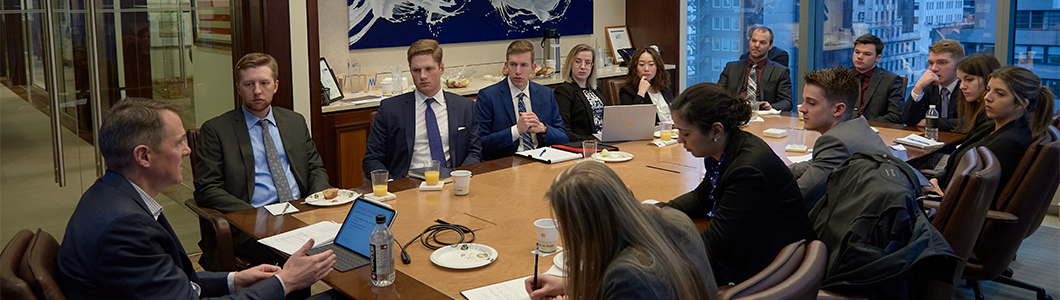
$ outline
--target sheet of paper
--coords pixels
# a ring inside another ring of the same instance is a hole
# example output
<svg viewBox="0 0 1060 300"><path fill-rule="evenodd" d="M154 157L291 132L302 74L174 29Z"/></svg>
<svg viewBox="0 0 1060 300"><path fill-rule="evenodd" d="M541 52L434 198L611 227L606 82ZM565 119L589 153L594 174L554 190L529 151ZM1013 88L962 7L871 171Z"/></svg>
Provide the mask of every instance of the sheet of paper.
<svg viewBox="0 0 1060 300"><path fill-rule="evenodd" d="M460 293L469 300L529 300L530 298L526 290L524 280L531 276L527 276L499 283L463 291Z"/></svg>
<svg viewBox="0 0 1060 300"><path fill-rule="evenodd" d="M311 238L315 240L314 248L332 243L341 227L341 223L336 223L332 221L324 221L287 232L262 239L258 241L265 245L281 251L289 255L298 250Z"/></svg>
<svg viewBox="0 0 1060 300"><path fill-rule="evenodd" d="M787 156L788 160L792 162L793 164L811 160L813 156L812 152L810 154L794 156Z"/></svg>
<svg viewBox="0 0 1060 300"><path fill-rule="evenodd" d="M294 205L290 205L286 202L281 202L283 203L278 203L265 206L266 210L270 212L271 214L275 216L279 215L284 214L294 213L299 211Z"/></svg>

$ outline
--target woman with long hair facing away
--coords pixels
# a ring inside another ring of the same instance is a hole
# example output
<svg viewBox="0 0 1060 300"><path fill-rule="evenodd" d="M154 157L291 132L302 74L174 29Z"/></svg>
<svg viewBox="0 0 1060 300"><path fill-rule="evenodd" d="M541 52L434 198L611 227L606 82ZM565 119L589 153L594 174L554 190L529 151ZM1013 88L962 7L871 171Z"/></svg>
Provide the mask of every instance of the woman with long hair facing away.
<svg viewBox="0 0 1060 300"><path fill-rule="evenodd" d="M566 59L562 75L564 82L555 88L554 93L569 140L573 142L584 140L598 139L594 134L600 133L602 129L603 110L608 101L597 86L596 73L594 63L596 59L595 51L586 44L578 44L572 48Z"/></svg>
<svg viewBox="0 0 1060 300"><path fill-rule="evenodd" d="M635 52L629 65L626 78L627 84L620 89L620 100L622 105L641 104L652 104L656 106L657 112L657 122L671 120L671 113L669 103L675 98L670 90L670 80L669 75L665 70L664 63L658 52L654 48L646 47Z"/></svg>
<svg viewBox="0 0 1060 300"><path fill-rule="evenodd" d="M987 80L992 72L1000 67L1000 64L995 57L983 54L975 54L966 57L956 64L956 71L957 77L961 82L959 87L964 97L964 101L958 103L958 116L959 122L957 126L957 132L966 134L987 122L992 122L985 115L983 97L986 93Z"/></svg>
<svg viewBox="0 0 1060 300"><path fill-rule="evenodd" d="M691 220L679 211L639 203L616 173L600 162L587 160L575 164L557 175L545 196L557 221L562 243L566 246L567 278L539 274L537 286L533 286L533 278L526 279L526 288L532 299L717 299L717 289L703 242Z"/></svg>
<svg viewBox="0 0 1060 300"><path fill-rule="evenodd" d="M731 95L722 87L714 83L699 83L685 90L672 104L674 128L679 129L678 140L693 156L704 158L706 175L697 188L664 204L684 212L692 218L713 217L703 235L718 285L742 282L766 267L785 245L804 239L815 240L815 234L809 224L803 197L795 178L784 163L761 138L740 129L751 118L751 108L748 103Z"/></svg>
<svg viewBox="0 0 1060 300"><path fill-rule="evenodd" d="M938 188L932 191L941 195L952 176L951 167L956 167L965 151L984 145L993 153L1000 163L1002 171L995 196L1000 194L1031 142L1043 134L1050 124L1053 112L1053 95L1049 89L1041 85L1040 78L1025 68L1014 66L1004 66L991 73L987 82L984 99L986 116L994 122L993 126L981 126L972 130L966 137L965 141L949 157L946 169L930 181Z"/></svg>

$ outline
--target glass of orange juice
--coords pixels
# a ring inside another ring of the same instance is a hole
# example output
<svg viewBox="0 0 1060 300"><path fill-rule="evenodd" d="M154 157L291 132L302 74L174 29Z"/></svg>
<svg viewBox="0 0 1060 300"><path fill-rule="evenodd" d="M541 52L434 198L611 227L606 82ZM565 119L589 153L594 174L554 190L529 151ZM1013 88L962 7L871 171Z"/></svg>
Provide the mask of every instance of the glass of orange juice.
<svg viewBox="0 0 1060 300"><path fill-rule="evenodd" d="M663 141L670 141L672 137L672 123L667 123L665 122L660 124L660 139Z"/></svg>
<svg viewBox="0 0 1060 300"><path fill-rule="evenodd" d="M440 162L435 160L431 160L424 163L424 175L426 182L427 186L434 186L438 185L439 177L439 172Z"/></svg>
<svg viewBox="0 0 1060 300"><path fill-rule="evenodd" d="M373 192L374 196L378 197L382 197L387 195L388 171L384 169L380 169L371 171L371 178L373 186Z"/></svg>

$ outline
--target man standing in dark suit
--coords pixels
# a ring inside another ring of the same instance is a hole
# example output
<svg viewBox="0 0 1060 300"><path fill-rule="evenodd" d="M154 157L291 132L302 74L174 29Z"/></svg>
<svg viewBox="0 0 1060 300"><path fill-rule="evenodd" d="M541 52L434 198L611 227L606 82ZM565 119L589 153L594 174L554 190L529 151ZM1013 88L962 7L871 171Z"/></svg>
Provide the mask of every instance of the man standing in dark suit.
<svg viewBox="0 0 1060 300"><path fill-rule="evenodd" d="M946 39L936 42L929 47L929 57L927 70L914 85L906 102L904 113L904 123L909 126L925 127L924 119L930 105L934 105L939 114L938 129L944 131L955 131L960 122L957 113L958 102L963 101L963 95L960 91L960 82L956 76L956 63L962 59L965 53L962 45L958 41Z"/></svg>
<svg viewBox="0 0 1060 300"><path fill-rule="evenodd" d="M115 106L104 120L99 132L99 146L107 164L107 173L96 181L83 195L68 223L64 239L57 256L57 282L67 299L196 299L229 295L229 299L284 299L284 295L295 290L305 289L328 274L335 263L335 255L329 250L313 256L304 255L315 243L311 240L289 258L283 266L262 265L238 272L196 272L162 211L163 207L153 199L164 189L181 182L183 157L191 153L184 139L184 128L174 106L145 99L127 99Z"/></svg>
<svg viewBox="0 0 1060 300"><path fill-rule="evenodd" d="M763 102L759 108L763 110L774 109L782 111L791 111L793 107L791 94L792 94L790 75L788 68L769 60L766 56L769 50L773 48L773 32L766 26L753 27L749 32L749 48L750 54L747 59L727 63L717 83L731 93L743 99Z"/></svg>
<svg viewBox="0 0 1060 300"><path fill-rule="evenodd" d="M199 206L212 208L225 213L261 207L270 204L300 199L329 187L327 174L302 115L287 109L271 106L271 101L279 86L277 63L271 55L251 52L239 60L236 66L236 87L244 105L205 122L200 131L200 145L195 149L198 160L194 168L195 199ZM234 248L238 256L252 259L257 263L277 263L282 257L242 232L233 232ZM212 262L214 253L204 252L203 261Z"/></svg>
<svg viewBox="0 0 1060 300"><path fill-rule="evenodd" d="M552 89L530 81L536 67L533 61L533 44L526 40L515 40L507 47L505 67L509 75L502 81L480 90L476 105L477 116L480 126L484 161L510 156L517 152L557 144L567 143L569 141Z"/></svg>
<svg viewBox="0 0 1060 300"><path fill-rule="evenodd" d="M481 162L481 146L479 142L479 126L475 116L473 100L441 90L441 76L444 71L443 52L436 40L423 39L412 44L407 51L410 72L417 90L382 101L373 121L363 162L363 170L367 178L372 170L385 169L389 171L389 177L395 179L407 177L409 168L419 168L426 162L433 160L441 162L444 167L453 168Z"/></svg>
<svg viewBox="0 0 1060 300"><path fill-rule="evenodd" d="M877 65L882 56L884 45L879 38L870 34L866 34L856 38L853 56L853 67L848 69L853 71L860 87L857 102L846 109L854 111L853 117L864 116L870 121L894 123L902 123L902 110L904 103L905 88L902 84L902 78L896 74L882 68Z"/></svg>

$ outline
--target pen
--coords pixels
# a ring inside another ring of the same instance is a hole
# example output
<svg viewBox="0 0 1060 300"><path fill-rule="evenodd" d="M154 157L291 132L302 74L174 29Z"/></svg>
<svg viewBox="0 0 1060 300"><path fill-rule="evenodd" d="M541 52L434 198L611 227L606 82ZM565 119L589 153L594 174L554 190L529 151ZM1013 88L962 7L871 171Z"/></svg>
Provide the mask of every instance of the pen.
<svg viewBox="0 0 1060 300"><path fill-rule="evenodd" d="M535 252L535 262L534 267L535 267L533 275L534 277L533 282L533 286L532 284L533 289L537 289L538 275L538 263L540 255L539 253ZM535 245L535 250L539 249L539 243Z"/></svg>
<svg viewBox="0 0 1060 300"><path fill-rule="evenodd" d="M540 152L539 156L543 156L545 153L547 149L548 148L543 148L541 154Z"/></svg>
<svg viewBox="0 0 1060 300"><path fill-rule="evenodd" d="M290 206L290 202L285 202L286 204L281 214L282 215L286 214L287 210Z"/></svg>

